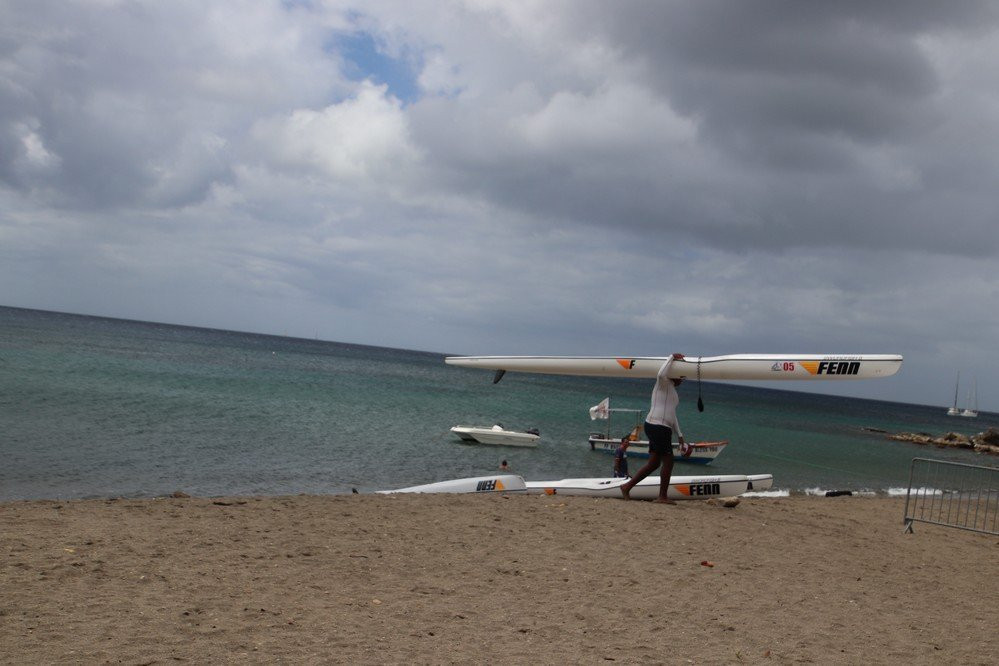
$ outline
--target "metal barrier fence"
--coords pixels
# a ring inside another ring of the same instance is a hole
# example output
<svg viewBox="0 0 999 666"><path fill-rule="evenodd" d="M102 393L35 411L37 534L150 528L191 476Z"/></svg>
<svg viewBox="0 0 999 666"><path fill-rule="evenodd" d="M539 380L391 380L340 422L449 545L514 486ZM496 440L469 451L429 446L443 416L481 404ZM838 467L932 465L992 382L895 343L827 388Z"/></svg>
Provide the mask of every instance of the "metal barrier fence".
<svg viewBox="0 0 999 666"><path fill-rule="evenodd" d="M911 465L909 485L906 496L904 523L906 532L911 534L913 522L921 522L992 534L999 535L999 468L972 465L921 458L914 458Z"/></svg>

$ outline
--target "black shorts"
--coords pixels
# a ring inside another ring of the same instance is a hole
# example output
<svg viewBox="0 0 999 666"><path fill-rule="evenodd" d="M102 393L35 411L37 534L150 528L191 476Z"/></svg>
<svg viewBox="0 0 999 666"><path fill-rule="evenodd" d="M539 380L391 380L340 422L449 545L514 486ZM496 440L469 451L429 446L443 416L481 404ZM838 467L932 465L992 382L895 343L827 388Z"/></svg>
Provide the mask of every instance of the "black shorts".
<svg viewBox="0 0 999 666"><path fill-rule="evenodd" d="M649 442L649 447L650 453L655 452L665 456L672 457L673 453L672 444L672 429L666 426L644 422L644 429Z"/></svg>

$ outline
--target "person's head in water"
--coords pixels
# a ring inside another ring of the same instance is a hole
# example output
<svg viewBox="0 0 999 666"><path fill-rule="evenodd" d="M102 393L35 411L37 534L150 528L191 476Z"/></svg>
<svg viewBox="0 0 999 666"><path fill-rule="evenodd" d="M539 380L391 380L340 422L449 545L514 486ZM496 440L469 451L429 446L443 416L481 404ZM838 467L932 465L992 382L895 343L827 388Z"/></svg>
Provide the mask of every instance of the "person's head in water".
<svg viewBox="0 0 999 666"><path fill-rule="evenodd" d="M630 436L626 436L621 439L620 443L623 448L627 449L631 442Z"/></svg>

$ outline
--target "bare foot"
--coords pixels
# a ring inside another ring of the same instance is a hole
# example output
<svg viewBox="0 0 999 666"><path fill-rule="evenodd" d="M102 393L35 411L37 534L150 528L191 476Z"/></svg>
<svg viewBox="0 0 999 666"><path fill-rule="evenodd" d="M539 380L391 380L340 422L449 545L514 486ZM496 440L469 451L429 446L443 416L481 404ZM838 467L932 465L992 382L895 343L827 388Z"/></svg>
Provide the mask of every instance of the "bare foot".
<svg viewBox="0 0 999 666"><path fill-rule="evenodd" d="M658 503L671 505L675 505L676 501L666 498L658 498L652 501L655 503Z"/></svg>
<svg viewBox="0 0 999 666"><path fill-rule="evenodd" d="M630 490L623 485L619 487L621 493L624 500L630 500Z"/></svg>

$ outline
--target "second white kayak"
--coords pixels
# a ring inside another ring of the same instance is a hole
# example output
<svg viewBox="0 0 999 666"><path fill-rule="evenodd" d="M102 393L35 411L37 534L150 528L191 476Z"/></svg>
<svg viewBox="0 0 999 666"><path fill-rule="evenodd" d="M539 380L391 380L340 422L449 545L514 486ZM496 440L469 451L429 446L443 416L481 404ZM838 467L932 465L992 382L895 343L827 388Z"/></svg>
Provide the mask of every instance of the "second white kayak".
<svg viewBox="0 0 999 666"><path fill-rule="evenodd" d="M765 490L772 486L773 476L768 474L756 475L672 476L668 490L668 498L676 500L689 500L736 496L751 490ZM526 481L526 489L527 493L558 495L622 498L620 487L628 479L620 478L579 478L550 481ZM631 489L630 494L631 499L655 499L659 494L660 476L648 476Z"/></svg>

